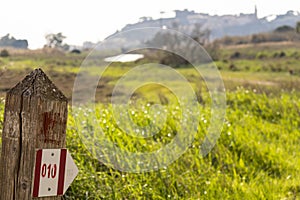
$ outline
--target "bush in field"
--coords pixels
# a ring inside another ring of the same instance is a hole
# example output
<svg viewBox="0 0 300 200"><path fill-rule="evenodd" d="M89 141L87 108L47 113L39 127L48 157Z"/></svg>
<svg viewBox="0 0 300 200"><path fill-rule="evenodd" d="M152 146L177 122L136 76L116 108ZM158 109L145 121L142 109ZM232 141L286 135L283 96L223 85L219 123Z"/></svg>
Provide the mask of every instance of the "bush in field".
<svg viewBox="0 0 300 200"><path fill-rule="evenodd" d="M4 49L0 51L0 57L8 57L9 55L9 54L8 50Z"/></svg>
<svg viewBox="0 0 300 200"><path fill-rule="evenodd" d="M232 59L237 59L241 57L241 53L238 51L234 52L230 57Z"/></svg>
<svg viewBox="0 0 300 200"><path fill-rule="evenodd" d="M238 69L235 64L234 65L233 63L229 65L229 69L232 71L238 71Z"/></svg>

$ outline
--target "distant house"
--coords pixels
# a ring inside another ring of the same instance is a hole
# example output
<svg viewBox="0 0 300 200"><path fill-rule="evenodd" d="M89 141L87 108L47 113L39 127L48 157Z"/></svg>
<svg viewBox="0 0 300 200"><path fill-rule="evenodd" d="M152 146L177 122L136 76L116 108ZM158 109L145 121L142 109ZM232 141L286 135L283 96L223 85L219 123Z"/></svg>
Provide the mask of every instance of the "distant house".
<svg viewBox="0 0 300 200"><path fill-rule="evenodd" d="M10 47L22 49L27 49L28 47L28 41L26 40L20 40L16 39L8 34L4 36L0 39L0 47Z"/></svg>

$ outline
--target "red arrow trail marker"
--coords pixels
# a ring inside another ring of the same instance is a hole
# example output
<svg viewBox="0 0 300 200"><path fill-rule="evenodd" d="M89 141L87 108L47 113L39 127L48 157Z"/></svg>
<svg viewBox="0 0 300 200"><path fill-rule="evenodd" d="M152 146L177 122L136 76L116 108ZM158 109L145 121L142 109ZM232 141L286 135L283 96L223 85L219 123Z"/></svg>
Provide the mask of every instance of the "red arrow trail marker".
<svg viewBox="0 0 300 200"><path fill-rule="evenodd" d="M33 188L32 197L36 197L55 196L63 195L66 191L75 178L78 173L78 169L73 160L67 149L38 149L36 152L35 170L34 171Z"/></svg>

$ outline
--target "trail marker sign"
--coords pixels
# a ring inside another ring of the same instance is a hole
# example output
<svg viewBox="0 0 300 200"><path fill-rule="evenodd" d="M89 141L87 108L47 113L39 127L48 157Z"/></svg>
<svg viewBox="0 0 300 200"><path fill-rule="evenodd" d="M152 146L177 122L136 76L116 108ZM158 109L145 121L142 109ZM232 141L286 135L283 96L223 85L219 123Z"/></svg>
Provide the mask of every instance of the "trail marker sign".
<svg viewBox="0 0 300 200"><path fill-rule="evenodd" d="M63 148L64 149L38 149L36 152L35 168L34 171L33 184L32 197L58 196L64 194L78 173L78 169L73 160L67 149Z"/></svg>

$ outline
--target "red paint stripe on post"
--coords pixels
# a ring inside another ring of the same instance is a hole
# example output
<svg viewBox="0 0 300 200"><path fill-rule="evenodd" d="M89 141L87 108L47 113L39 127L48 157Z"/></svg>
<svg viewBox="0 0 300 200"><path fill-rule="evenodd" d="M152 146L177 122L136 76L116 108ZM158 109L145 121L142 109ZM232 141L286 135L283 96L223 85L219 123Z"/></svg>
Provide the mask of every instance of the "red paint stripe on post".
<svg viewBox="0 0 300 200"><path fill-rule="evenodd" d="M42 149L41 149L36 152L36 160L34 177L34 181L33 192L32 196L34 197L38 197L39 192L40 176L41 167L42 155Z"/></svg>
<svg viewBox="0 0 300 200"><path fill-rule="evenodd" d="M59 172L58 182L57 195L63 195L64 187L64 183L65 171L66 161L67 149L61 149L60 161Z"/></svg>

